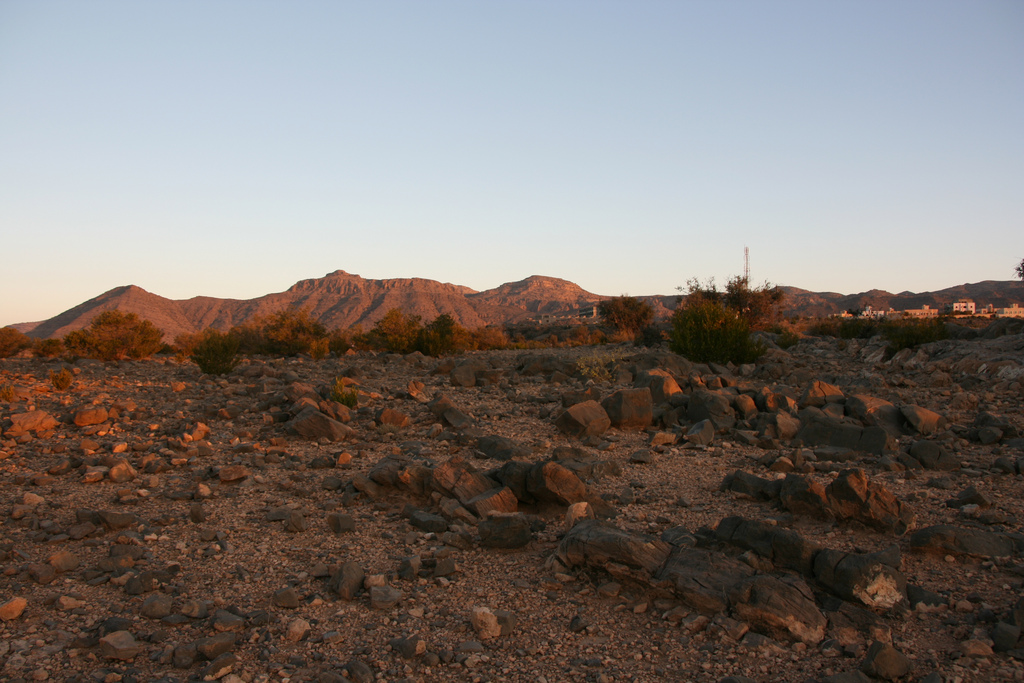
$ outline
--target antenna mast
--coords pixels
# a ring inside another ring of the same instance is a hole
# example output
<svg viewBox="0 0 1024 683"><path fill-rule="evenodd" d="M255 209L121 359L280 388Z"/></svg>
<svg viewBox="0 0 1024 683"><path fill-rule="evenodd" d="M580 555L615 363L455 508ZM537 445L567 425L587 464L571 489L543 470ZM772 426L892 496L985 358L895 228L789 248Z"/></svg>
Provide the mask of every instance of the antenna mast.
<svg viewBox="0 0 1024 683"><path fill-rule="evenodd" d="M745 283L749 285L749 248L745 246L744 249L744 273L743 278Z"/></svg>

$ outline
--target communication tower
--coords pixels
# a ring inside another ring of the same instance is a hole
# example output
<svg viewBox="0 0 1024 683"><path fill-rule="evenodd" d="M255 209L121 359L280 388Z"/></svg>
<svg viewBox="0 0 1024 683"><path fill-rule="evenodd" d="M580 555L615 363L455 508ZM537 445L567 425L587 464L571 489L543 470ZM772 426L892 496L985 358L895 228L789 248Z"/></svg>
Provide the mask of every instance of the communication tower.
<svg viewBox="0 0 1024 683"><path fill-rule="evenodd" d="M745 246L744 249L744 267L743 278L745 283L749 284L749 248Z"/></svg>

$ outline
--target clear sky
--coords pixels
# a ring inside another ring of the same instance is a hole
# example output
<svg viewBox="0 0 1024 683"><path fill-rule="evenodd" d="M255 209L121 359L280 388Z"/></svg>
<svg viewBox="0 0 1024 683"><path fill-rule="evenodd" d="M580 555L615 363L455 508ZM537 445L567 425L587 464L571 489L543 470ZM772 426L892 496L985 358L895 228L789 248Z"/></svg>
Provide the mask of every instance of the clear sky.
<svg viewBox="0 0 1024 683"><path fill-rule="evenodd" d="M924 291L988 279L1009 280L1024 254L1024 4L1018 0L650 1L510 1L146 2L3 0L0 8L0 325L46 319L113 287L131 283L165 297L253 298L341 268L368 278L422 277L484 289L537 274L566 278L597 294L671 294L689 278L741 274L744 246L750 247L752 279L822 291Z"/></svg>

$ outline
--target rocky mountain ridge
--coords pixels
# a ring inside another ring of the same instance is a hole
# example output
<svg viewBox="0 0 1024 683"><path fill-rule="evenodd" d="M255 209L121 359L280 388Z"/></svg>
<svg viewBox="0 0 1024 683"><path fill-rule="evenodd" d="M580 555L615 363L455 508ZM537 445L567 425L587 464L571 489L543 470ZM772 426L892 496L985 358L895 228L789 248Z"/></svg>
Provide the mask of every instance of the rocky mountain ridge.
<svg viewBox="0 0 1024 683"><path fill-rule="evenodd" d="M340 270L321 277L300 281L285 291L245 300L200 296L184 300L171 300L133 285L114 288L50 319L38 323L17 325L18 329L37 338L61 337L69 332L86 327L97 314L115 308L148 319L165 332L165 341L171 341L180 334L197 332L211 327L223 331L256 318L290 308L304 308L329 329L357 327L370 328L394 307L428 321L446 313L467 328L518 323L547 316L555 318L572 315L612 296L592 293L567 280L536 275L480 292L468 287L419 278L368 279ZM987 281L918 294L907 292L896 294L878 290L848 295L831 292L816 292L785 286L784 314L788 316L825 316L870 305L875 308L917 308L927 304L938 308L962 298L973 298L980 304L992 303L1001 306L1024 301L1024 283L1015 281ZM667 319L675 308L677 296L639 296L654 307L656 319Z"/></svg>

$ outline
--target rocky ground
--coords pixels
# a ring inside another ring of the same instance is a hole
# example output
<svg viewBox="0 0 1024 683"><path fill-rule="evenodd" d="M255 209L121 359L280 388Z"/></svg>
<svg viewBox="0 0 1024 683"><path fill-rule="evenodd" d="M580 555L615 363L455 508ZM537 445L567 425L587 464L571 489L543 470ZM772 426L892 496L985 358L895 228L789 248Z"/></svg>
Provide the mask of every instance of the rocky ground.
<svg viewBox="0 0 1024 683"><path fill-rule="evenodd" d="M939 342L886 359L881 341L807 339L742 368L695 365L667 352L622 346L471 354L453 359L358 354L330 360L247 360L226 378L203 377L194 365L167 359L109 364L79 361L69 390L54 390L49 377L61 363L32 359L0 360L0 385L14 385L14 401L0 403L0 675L4 680L445 681L692 681L1024 680L1024 537L1019 533L1024 514L1024 335L1004 327L975 339ZM359 397L352 409L330 399L337 377Z"/></svg>

